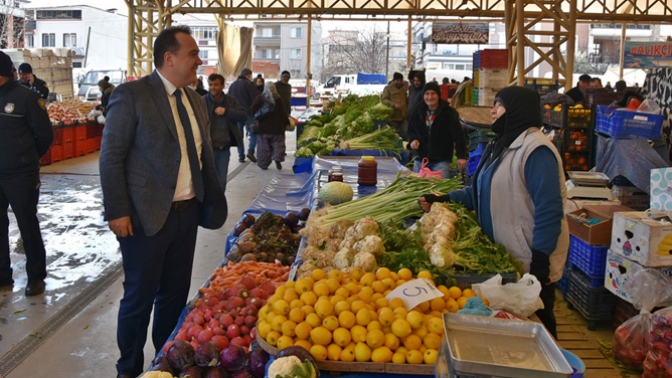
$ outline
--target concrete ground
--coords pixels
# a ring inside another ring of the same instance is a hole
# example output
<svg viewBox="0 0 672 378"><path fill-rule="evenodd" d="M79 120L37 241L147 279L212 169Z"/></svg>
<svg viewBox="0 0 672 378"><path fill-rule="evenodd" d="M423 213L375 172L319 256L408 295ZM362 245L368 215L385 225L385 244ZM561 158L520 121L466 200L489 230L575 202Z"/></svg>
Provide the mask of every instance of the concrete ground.
<svg viewBox="0 0 672 378"><path fill-rule="evenodd" d="M41 167L42 188L38 212L48 257L48 275L44 295L26 298L23 293L26 284L25 269L25 255L22 250L19 233L10 210L10 245L15 284L12 290L0 292L0 377L14 378L25 377L116 377L115 363L118 357L116 341L116 321L119 303L123 293L122 282L121 256L116 239L103 220L102 196L99 179L97 153ZM235 149L232 153L226 194L229 208L229 216L224 226L218 230L199 229L190 295L194 294L222 260L226 236L260 191L276 173L291 173L294 157L296 133L287 133L287 155L282 171L277 171L273 163L266 172L250 162L239 163ZM151 341L145 345L146 367L152 361L154 351Z"/></svg>

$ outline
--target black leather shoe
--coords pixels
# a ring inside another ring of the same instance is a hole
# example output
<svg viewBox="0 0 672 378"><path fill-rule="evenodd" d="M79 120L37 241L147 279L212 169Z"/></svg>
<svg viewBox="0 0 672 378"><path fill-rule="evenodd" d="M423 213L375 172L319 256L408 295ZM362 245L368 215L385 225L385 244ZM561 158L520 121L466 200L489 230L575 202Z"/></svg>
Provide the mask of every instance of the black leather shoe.
<svg viewBox="0 0 672 378"><path fill-rule="evenodd" d="M25 292L25 296L33 296L38 295L43 293L45 289L45 285L44 280L36 280L34 281L29 281L26 287Z"/></svg>
<svg viewBox="0 0 672 378"><path fill-rule="evenodd" d="M248 153L246 156L251 162L256 163L257 161L256 157L255 157L254 153Z"/></svg>
<svg viewBox="0 0 672 378"><path fill-rule="evenodd" d="M275 161L276 168L279 170L282 170L282 166L280 161Z"/></svg>

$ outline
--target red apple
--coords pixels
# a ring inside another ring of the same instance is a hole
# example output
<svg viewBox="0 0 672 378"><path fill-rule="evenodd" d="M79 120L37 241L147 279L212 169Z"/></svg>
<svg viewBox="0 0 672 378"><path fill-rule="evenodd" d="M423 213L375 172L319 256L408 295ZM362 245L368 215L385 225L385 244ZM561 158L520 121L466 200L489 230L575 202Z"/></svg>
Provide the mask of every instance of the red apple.
<svg viewBox="0 0 672 378"><path fill-rule="evenodd" d="M233 339L240 336L240 328L238 325L234 324L227 328L227 336L229 339Z"/></svg>

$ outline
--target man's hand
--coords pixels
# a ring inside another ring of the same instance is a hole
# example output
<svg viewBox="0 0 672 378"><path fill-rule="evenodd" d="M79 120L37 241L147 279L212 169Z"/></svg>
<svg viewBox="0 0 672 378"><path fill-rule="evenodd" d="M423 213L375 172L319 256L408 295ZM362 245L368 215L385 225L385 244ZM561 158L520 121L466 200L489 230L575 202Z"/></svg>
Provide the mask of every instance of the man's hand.
<svg viewBox="0 0 672 378"><path fill-rule="evenodd" d="M412 149L417 150L419 148L420 144L419 140L415 140L411 142L410 145Z"/></svg>
<svg viewBox="0 0 672 378"><path fill-rule="evenodd" d="M226 110L226 108L220 106L220 107L215 108L214 113L219 116L223 116L225 114Z"/></svg>
<svg viewBox="0 0 672 378"><path fill-rule="evenodd" d="M401 105L396 103L394 104L393 105L394 109L398 110L401 109Z"/></svg>
<svg viewBox="0 0 672 378"><path fill-rule="evenodd" d="M465 159L459 159L458 158L457 163L458 170L462 171L462 170L466 169L467 165L467 160Z"/></svg>
<svg viewBox="0 0 672 378"><path fill-rule="evenodd" d="M28 77L28 82L30 85L34 85L33 84L35 80L35 76L31 73Z"/></svg>
<svg viewBox="0 0 672 378"><path fill-rule="evenodd" d="M130 216L126 216L119 218L115 219L108 222L110 228L116 236L120 237L133 236L133 231Z"/></svg>
<svg viewBox="0 0 672 378"><path fill-rule="evenodd" d="M426 201L425 197L419 197L418 202L419 206L421 207L424 212L429 212L431 207L431 205L430 203Z"/></svg>

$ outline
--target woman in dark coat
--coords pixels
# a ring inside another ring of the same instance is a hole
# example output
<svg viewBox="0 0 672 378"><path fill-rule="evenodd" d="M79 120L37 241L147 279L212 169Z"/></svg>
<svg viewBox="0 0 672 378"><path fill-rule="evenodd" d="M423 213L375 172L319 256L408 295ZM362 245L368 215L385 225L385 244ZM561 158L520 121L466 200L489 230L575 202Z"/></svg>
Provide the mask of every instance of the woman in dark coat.
<svg viewBox="0 0 672 378"><path fill-rule="evenodd" d="M111 79L106 75L103 79L98 82L98 85L101 92L101 104L103 113L106 117L107 108L111 94L116 87L108 81Z"/></svg>
<svg viewBox="0 0 672 378"><path fill-rule="evenodd" d="M282 100L278 93L274 84L270 81L265 84L265 90L256 97L251 106L251 111L253 114L266 102L273 104L273 112L267 117L258 121L260 129L257 140L257 165L265 171L273 160L278 170L282 169L281 161L284 161L285 151L285 132L289 125L289 117L286 111Z"/></svg>

